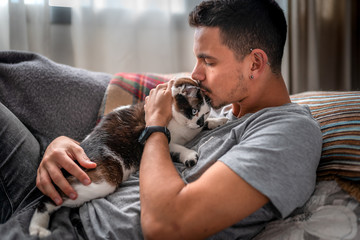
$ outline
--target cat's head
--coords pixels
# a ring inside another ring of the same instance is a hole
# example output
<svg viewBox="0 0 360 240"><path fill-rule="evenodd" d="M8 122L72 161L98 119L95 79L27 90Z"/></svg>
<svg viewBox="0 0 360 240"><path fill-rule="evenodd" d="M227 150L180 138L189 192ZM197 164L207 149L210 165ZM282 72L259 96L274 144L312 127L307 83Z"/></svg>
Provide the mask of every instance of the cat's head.
<svg viewBox="0 0 360 240"><path fill-rule="evenodd" d="M196 81L195 81L190 78L186 78L185 77L176 79L172 87L172 94L174 99L172 113L175 120L182 125L189 127L194 129L199 128L204 126L206 120L210 113L210 105L208 100L199 87Z"/></svg>

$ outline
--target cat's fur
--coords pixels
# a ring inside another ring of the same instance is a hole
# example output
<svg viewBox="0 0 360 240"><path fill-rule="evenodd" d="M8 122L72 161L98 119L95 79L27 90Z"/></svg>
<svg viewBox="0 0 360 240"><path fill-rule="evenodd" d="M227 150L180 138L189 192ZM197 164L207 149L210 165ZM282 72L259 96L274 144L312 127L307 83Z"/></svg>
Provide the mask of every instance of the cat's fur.
<svg viewBox="0 0 360 240"><path fill-rule="evenodd" d="M95 169L84 169L93 182L87 186L83 185L74 176L66 176L69 182L78 193L78 198L75 200L71 200L61 193L64 200L61 206L57 206L48 198L39 204L31 220L29 229L30 235L36 235L42 237L48 236L51 232L47 229L50 218L50 214L62 206L75 207L79 206L86 202L96 198L104 197L115 191L115 189L133 173L139 169L143 146L137 141L145 126L145 116L143 102L136 105L121 107L106 115L90 134L81 142L81 146L89 158L98 165ZM186 148L183 145L194 137L202 130L205 125L211 129L223 124L228 120L226 119L207 119L210 112L210 107L209 103L195 81L188 78L179 78L175 82L172 88L173 101L172 112L172 120L168 123L168 128L171 134L171 141L169 145L172 156L176 156L177 160L183 163L188 167L195 165L198 158L197 152Z"/></svg>

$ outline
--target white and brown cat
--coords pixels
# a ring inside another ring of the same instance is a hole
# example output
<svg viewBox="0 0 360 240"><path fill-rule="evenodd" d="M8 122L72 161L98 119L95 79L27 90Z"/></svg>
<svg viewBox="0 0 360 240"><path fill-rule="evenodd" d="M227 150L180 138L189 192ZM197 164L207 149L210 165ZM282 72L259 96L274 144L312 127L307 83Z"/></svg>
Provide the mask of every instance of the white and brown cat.
<svg viewBox="0 0 360 240"><path fill-rule="evenodd" d="M40 202L31 220L29 228L30 235L36 235L40 237L48 236L51 232L47 229L49 222L51 213L55 211L62 206L70 207L77 207L88 201L97 198L104 197L113 192L119 187L122 182L128 179L130 175L139 169L143 149L143 145L138 142L138 139L145 127L145 116L143 102L136 105L121 107L116 109L104 117L102 120L86 138L80 143L88 157L98 165L95 169L84 169L93 182L87 186L83 185L73 176L66 176L69 182L78 193L78 198L74 200L68 198L62 193L64 200L61 206L56 206L49 197ZM173 101L172 112L172 119L167 126L171 134L171 139L169 146L171 154L188 167L191 167L197 163L198 156L196 151L183 147L187 142L193 138L205 127L212 129L227 122L227 118L220 118L212 119L208 118L210 111L210 107L209 103L195 81L189 78L177 78L172 88Z"/></svg>

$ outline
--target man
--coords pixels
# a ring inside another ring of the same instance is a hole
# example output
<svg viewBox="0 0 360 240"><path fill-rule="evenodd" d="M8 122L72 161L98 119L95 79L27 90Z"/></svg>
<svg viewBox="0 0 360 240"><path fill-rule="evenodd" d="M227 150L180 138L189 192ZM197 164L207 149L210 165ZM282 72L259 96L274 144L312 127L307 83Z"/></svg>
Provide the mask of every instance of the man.
<svg viewBox="0 0 360 240"><path fill-rule="evenodd" d="M286 34L286 25L283 13L273 1L215 1L203 2L190 14L189 23L195 27L194 50L197 62L192 74L211 101L213 108L219 108L231 103L232 107L228 114L233 121L211 136L202 136L200 153L210 151L211 160L200 154L199 162L213 160L213 164L192 182L185 184L171 163L167 146L167 139L163 133L154 133L149 137L145 146L140 169L141 218L143 233L151 239L200 239L217 234L220 239L250 238L261 228L263 223L277 217L285 217L295 208L301 206L310 195L313 190L315 179L315 170L319 160L321 144L321 135L318 127L305 108L291 104L281 73L281 61ZM146 126L158 125L166 126L170 118L170 84L159 85L146 100ZM305 148L300 146L311 134L312 138ZM222 137L221 141L211 141L211 137ZM162 182L167 182L163 187L158 185Z"/></svg>
<svg viewBox="0 0 360 240"><path fill-rule="evenodd" d="M308 108L292 104L281 74L281 60L286 37L286 24L283 12L275 2L270 0L215 0L202 2L189 15L190 26L195 27L194 50L197 62L192 74L210 100L213 107L221 110L219 114L230 118L227 124L212 131L205 131L187 145L199 152L199 161L193 168L187 169L171 161L167 137L161 132L152 133L146 141L139 173L125 183L123 188L110 197L108 202L95 200L80 209L80 216L87 236L93 235L100 239L102 235L130 239L141 237L152 239L249 239L255 236L269 221L287 216L295 209L303 205L314 190L316 170L320 155L322 141L319 126L312 117ZM90 179L73 161L77 160L84 168L95 168L95 164L90 162L76 141L66 137L59 137L49 145L38 168L37 187L60 205L62 201L52 182L71 198L75 199L77 194L61 174L62 167L85 184L90 184ZM156 87L145 100L146 126L166 126L171 118L170 102L172 81ZM124 200L132 193L140 194L140 203ZM141 203L141 218L124 217L122 213L132 215L140 210ZM116 205L121 211L111 207L109 202ZM129 225L136 229L130 231Z"/></svg>

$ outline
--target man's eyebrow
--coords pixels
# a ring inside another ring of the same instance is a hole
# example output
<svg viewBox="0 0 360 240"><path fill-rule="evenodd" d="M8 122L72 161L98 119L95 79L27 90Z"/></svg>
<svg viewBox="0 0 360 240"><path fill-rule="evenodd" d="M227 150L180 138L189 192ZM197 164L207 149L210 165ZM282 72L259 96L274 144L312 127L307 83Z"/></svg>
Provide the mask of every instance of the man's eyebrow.
<svg viewBox="0 0 360 240"><path fill-rule="evenodd" d="M215 57L208 55L204 53L201 53L197 55L198 58L203 59L205 58L210 59L215 59Z"/></svg>

